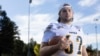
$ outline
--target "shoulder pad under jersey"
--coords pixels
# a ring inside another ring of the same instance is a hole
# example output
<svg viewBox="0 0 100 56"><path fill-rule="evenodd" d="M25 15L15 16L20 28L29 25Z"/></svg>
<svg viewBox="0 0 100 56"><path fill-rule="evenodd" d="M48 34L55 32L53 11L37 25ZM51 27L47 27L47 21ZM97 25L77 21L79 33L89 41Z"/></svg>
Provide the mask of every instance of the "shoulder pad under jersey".
<svg viewBox="0 0 100 56"><path fill-rule="evenodd" d="M79 32L81 28L80 26L75 26L75 27Z"/></svg>
<svg viewBox="0 0 100 56"><path fill-rule="evenodd" d="M56 23L50 23L47 27L46 29L48 30L52 29L56 29L58 24Z"/></svg>

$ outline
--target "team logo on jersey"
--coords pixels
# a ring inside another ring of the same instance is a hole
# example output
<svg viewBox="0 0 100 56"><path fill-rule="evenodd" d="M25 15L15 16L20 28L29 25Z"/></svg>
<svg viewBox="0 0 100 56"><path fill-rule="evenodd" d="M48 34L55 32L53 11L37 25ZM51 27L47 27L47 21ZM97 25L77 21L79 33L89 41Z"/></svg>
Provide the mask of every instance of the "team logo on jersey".
<svg viewBox="0 0 100 56"><path fill-rule="evenodd" d="M68 32L72 34L77 34L77 32Z"/></svg>

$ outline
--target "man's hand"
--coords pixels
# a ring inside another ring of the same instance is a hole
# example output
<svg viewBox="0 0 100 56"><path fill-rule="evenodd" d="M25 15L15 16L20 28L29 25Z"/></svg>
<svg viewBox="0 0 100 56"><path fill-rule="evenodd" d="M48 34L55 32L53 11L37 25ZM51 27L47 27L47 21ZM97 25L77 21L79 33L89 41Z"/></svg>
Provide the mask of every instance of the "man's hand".
<svg viewBox="0 0 100 56"><path fill-rule="evenodd" d="M64 50L69 48L71 43L72 42L68 39L64 37L62 37L58 43L59 44L57 44L60 50Z"/></svg>

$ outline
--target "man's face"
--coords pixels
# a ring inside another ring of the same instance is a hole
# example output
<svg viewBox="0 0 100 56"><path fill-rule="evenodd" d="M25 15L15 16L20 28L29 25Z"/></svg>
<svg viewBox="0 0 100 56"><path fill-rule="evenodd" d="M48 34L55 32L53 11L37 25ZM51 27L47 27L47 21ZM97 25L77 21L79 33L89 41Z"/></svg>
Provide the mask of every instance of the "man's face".
<svg viewBox="0 0 100 56"><path fill-rule="evenodd" d="M66 7L62 8L59 16L60 16L61 20L68 21L66 22L72 21L73 16L73 12L71 7L69 6L64 6Z"/></svg>

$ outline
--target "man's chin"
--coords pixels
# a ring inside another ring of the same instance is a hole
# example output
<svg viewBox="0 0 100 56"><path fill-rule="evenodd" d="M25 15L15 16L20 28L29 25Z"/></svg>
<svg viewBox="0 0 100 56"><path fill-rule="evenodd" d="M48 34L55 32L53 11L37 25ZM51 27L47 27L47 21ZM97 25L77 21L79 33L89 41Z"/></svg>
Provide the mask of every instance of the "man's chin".
<svg viewBox="0 0 100 56"><path fill-rule="evenodd" d="M67 18L63 20L66 22L71 22L72 20L73 19L69 19Z"/></svg>

